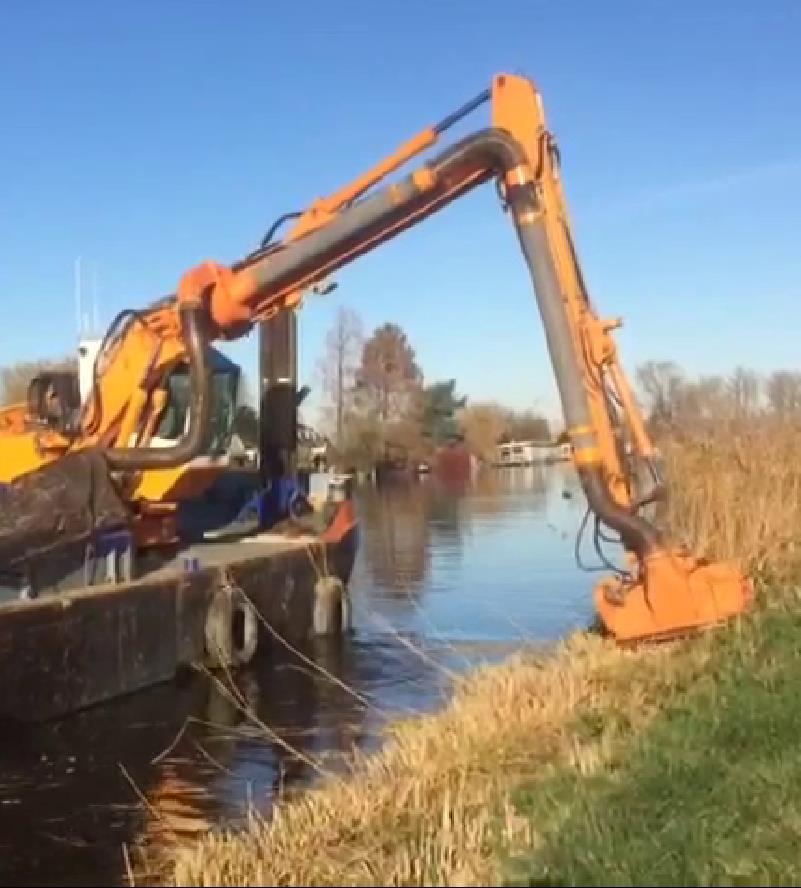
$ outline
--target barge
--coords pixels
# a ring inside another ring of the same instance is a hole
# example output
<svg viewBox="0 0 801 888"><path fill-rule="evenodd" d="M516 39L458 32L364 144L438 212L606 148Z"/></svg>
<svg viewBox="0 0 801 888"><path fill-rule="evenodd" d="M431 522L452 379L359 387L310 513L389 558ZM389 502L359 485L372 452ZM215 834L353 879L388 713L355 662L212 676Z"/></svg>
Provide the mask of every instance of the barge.
<svg viewBox="0 0 801 888"><path fill-rule="evenodd" d="M357 530L352 501L346 498L323 534L253 533L236 538L194 542L157 566L143 565L133 578L101 576L101 582L47 591L34 597L11 597L8 588L0 610L0 671L4 678L0 699L0 718L26 722L49 720L173 679L184 667L233 668L244 666L278 638L295 641L321 634L338 634L349 627L348 585L357 548ZM119 566L119 554L111 546L103 563Z"/></svg>

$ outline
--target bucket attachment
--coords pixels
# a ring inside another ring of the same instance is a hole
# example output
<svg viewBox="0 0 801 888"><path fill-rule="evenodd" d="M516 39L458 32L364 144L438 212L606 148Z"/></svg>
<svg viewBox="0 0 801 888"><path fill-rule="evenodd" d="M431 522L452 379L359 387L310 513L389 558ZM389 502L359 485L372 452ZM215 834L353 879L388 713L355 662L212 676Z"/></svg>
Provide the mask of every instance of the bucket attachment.
<svg viewBox="0 0 801 888"><path fill-rule="evenodd" d="M633 581L616 578L605 579L595 588L595 602L598 613L606 629L621 643L654 640L665 640L710 627L745 611L753 601L753 585L732 563L707 563L686 555L663 551L644 558L641 576Z"/></svg>

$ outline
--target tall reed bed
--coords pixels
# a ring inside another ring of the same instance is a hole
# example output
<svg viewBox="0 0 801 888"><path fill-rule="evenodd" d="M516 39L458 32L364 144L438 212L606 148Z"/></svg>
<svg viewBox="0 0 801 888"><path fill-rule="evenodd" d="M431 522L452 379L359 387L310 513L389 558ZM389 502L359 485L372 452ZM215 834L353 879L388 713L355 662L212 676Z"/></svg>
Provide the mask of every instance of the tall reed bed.
<svg viewBox="0 0 801 888"><path fill-rule="evenodd" d="M670 496L666 513L669 528L695 551L711 558L738 560L748 572L778 580L789 580L801 567L801 427L798 422L769 417L758 417L745 421L731 420L666 436L660 443L670 486Z"/></svg>
<svg viewBox="0 0 801 888"><path fill-rule="evenodd" d="M579 781L606 768L623 738L636 734L703 677L712 682L713 666L729 643L739 643L748 657L753 638L732 633L627 652L594 635L578 633L547 654L521 653L502 665L484 668L458 681L452 701L442 712L395 725L383 750L369 759L355 758L350 775L323 780L321 787L280 803L271 819L255 817L246 830L211 834L177 854L165 879L171 885L496 885L503 879L504 857L522 852L536 854L546 828L552 833L571 812L551 803L537 821L520 815L512 802L520 785L535 787L550 774L568 772ZM672 532L701 555L739 560L747 572L790 581L801 566L801 425L776 419L761 419L749 422L728 421L667 436L660 441L671 491L665 518Z"/></svg>
<svg viewBox="0 0 801 888"><path fill-rule="evenodd" d="M660 699L659 686L671 687L679 676L668 648L626 653L595 636L578 633L547 654L520 653L503 664L485 667L458 681L452 701L442 712L395 724L382 751L367 758L355 757L350 775L323 780L318 787L279 804L270 820L254 816L247 830L213 833L176 854L166 883L177 886L292 885L488 885L502 882L505 857L538 846L537 824L515 811L514 794L521 784L535 784L562 766L588 776L607 761L622 725L627 727L649 720ZM692 668L701 669L706 647L697 647Z"/></svg>

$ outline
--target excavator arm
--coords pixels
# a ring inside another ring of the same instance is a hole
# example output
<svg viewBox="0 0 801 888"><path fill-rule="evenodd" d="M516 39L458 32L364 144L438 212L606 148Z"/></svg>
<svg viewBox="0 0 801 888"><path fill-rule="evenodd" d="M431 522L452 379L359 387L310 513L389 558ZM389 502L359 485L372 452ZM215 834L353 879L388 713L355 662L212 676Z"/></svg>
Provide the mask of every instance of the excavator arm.
<svg viewBox="0 0 801 888"><path fill-rule="evenodd" d="M440 210L477 186L494 180L512 223L532 282L576 466L589 508L603 525L618 533L628 564L596 587L595 602L604 625L621 641L668 636L713 623L743 611L751 598L751 585L733 565L708 565L673 547L641 513L641 503L663 487L655 452L619 359L611 333L621 322L599 318L590 301L578 262L561 181L557 145L547 126L541 96L530 80L502 73L494 78L491 88L435 126L426 129L361 178L330 197L317 200L304 212L279 219L295 223L282 241L272 241L276 226L259 249L233 267L207 261L182 276L171 308L180 327L190 371L192 397L189 430L175 447L152 449L112 445L107 451L108 462L116 471L141 471L179 465L197 455L208 418L208 388L205 349L210 340L240 338L259 322L298 306L306 290L322 284L333 272ZM491 103L491 125L452 144L398 181L377 187L387 176L437 143L449 127L486 102Z"/></svg>

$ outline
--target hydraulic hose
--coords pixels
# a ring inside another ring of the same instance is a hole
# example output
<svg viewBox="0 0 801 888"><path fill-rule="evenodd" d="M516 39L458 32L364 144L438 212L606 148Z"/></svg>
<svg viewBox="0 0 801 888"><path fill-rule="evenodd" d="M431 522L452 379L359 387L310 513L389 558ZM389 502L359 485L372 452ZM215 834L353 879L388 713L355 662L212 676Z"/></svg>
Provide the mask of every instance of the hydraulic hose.
<svg viewBox="0 0 801 888"><path fill-rule="evenodd" d="M183 335L189 364L189 428L176 445L164 448L109 448L105 452L109 466L114 470L125 471L135 471L176 467L190 461L202 452L207 437L210 415L208 348L204 309L200 307L187 307L180 310Z"/></svg>
<svg viewBox="0 0 801 888"><path fill-rule="evenodd" d="M566 421L568 428L591 429L592 418L584 378L577 356L554 261L549 247L544 218L539 206L534 188L529 185L508 186L507 200L512 211L522 251L531 275ZM601 463L579 466L578 472L589 506L605 524L619 533L626 546L642 556L660 545L659 531L646 521L623 508L611 497L603 478ZM456 146L433 166L444 175L452 164L487 163L500 179L526 161L522 148L509 134L496 129L483 132ZM576 445L582 448L597 448L597 440L594 430L577 435Z"/></svg>
<svg viewBox="0 0 801 888"><path fill-rule="evenodd" d="M338 267L358 253L403 227L417 211L424 212L440 200L451 200L458 194L459 182L466 188L487 180L493 175L504 181L514 170L527 168L527 158L522 147L505 129L489 128L468 136L398 183L376 190L347 208L325 226L295 241L281 246L276 252L246 265L251 295L275 293L326 267ZM511 208L522 251L531 275L567 426L574 429L588 429L572 437L576 449L598 448L597 436L592 429L592 417L583 373L576 352L557 271L549 245L544 220L533 183L507 185L507 201ZM578 473L590 507L607 526L618 532L627 547L642 557L660 545L660 534L653 525L623 508L610 495L600 463L579 465Z"/></svg>
<svg viewBox="0 0 801 888"><path fill-rule="evenodd" d="M345 208L332 221L300 238L247 258L232 270L244 279L234 299L254 311L273 295L342 265L408 226L418 214L423 215L494 176L507 183L507 201L512 212L519 241L531 276L567 427L578 431L571 436L577 452L598 449L584 374L577 354L535 184L520 175L518 185L509 182L515 172L528 170L528 159L521 145L505 129L489 128L468 136L401 181L374 191ZM191 392L191 417L189 433L175 447L155 450L113 449L108 452L111 465L119 469L142 469L176 466L196 456L202 449L209 412L204 332L200 309L187 307L182 314L190 364ZM661 546L658 528L618 504L610 494L601 462L578 462L578 472L589 506L606 526L619 533L624 545L641 557ZM214 322L225 327L225 316L218 317L212 304Z"/></svg>
<svg viewBox="0 0 801 888"><path fill-rule="evenodd" d="M533 280L566 421L568 428L592 429L591 412L583 375L574 346L553 260L549 251L544 223L539 216L532 222L527 220L531 214L533 201L525 189L510 197L521 246ZM619 533L624 544L642 557L660 546L660 532L647 521L623 508L611 497L603 476L602 464L598 462L578 466L578 472L589 506L607 526ZM595 449L598 445L596 432L589 430L576 435L573 442L576 449Z"/></svg>

